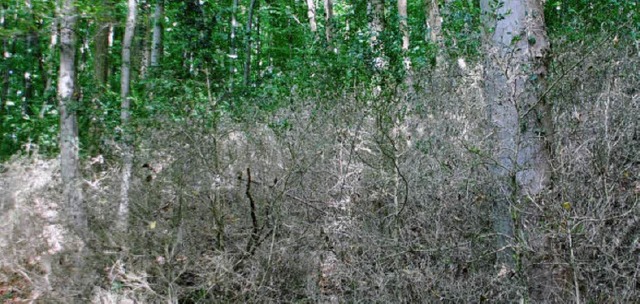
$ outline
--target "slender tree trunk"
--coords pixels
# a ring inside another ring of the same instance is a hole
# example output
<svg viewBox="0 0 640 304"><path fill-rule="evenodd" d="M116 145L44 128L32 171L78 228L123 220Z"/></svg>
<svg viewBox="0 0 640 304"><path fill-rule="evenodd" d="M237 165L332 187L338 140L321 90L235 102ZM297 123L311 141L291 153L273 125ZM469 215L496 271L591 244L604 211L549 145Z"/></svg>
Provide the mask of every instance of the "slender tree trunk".
<svg viewBox="0 0 640 304"><path fill-rule="evenodd" d="M75 58L76 54L76 39L75 32L77 15L74 0L63 0L60 12L60 66L58 82L58 94L60 114L60 146L61 174L63 182L63 196L65 200L64 209L76 233L83 235L87 232L88 227L84 204L79 171L79 149L78 130L76 112L77 103L76 72Z"/></svg>
<svg viewBox="0 0 640 304"><path fill-rule="evenodd" d="M251 36L252 32L252 28L253 16L256 5L258 0L251 0L248 12L248 17L246 31L246 44L245 55L244 78L244 85L248 87L250 82L251 62L251 56L252 48L251 50L252 38Z"/></svg>
<svg viewBox="0 0 640 304"><path fill-rule="evenodd" d="M260 17L256 18L255 40L255 47L256 51L255 60L257 64L256 65L256 71L253 73L258 76L258 80L256 81L258 85L261 81L261 75L262 77L261 70L262 41L261 36L261 26Z"/></svg>
<svg viewBox="0 0 640 304"><path fill-rule="evenodd" d="M152 49L153 23L153 16L147 8L147 6L143 6L138 13L138 19L141 19L140 24L136 28L136 32L133 36L139 37L136 41L138 46L133 48L133 57L139 60L138 79L146 79L150 64L150 60Z"/></svg>
<svg viewBox="0 0 640 304"><path fill-rule="evenodd" d="M127 19L123 43L122 56L121 81L121 97L122 101L121 108L121 124L123 135L123 162L120 201L118 212L118 226L121 231L125 231L128 225L129 207L129 191L133 161L133 146L131 133L128 129L130 120L130 103L131 59L131 47L135 31L136 19L136 0L128 0L128 10Z"/></svg>
<svg viewBox="0 0 640 304"><path fill-rule="evenodd" d="M410 59L408 55L410 40L408 23L407 4L407 0L398 0L397 4L398 8L399 25L400 31L402 34L402 41L401 48L403 56L403 64L405 71L409 72L411 68ZM405 78L410 81L412 77Z"/></svg>
<svg viewBox="0 0 640 304"><path fill-rule="evenodd" d="M34 74L42 75L42 78L46 79L46 75L44 75L42 65L42 54L39 45L39 37L37 25L32 8L31 0L25 0L26 10L27 8L29 21L33 24L27 34L26 41L26 46L27 58L29 58L29 62L33 64L37 64L37 67L29 66L23 74L24 86L24 91L23 95L24 99L22 111L24 115L29 116L33 115L31 102L34 95L34 89L33 78ZM37 72L33 73L36 68Z"/></svg>
<svg viewBox="0 0 640 304"><path fill-rule="evenodd" d="M332 0L324 0L325 22L325 36L327 43L328 48L330 49L334 49L334 47L332 43L333 29L333 5Z"/></svg>
<svg viewBox="0 0 640 304"><path fill-rule="evenodd" d="M152 46L151 51L150 65L153 70L155 70L159 67L162 54L163 50L162 38L163 30L164 6L164 0L156 0L153 22Z"/></svg>
<svg viewBox="0 0 640 304"><path fill-rule="evenodd" d="M481 4L487 36L486 44L487 48L485 71L485 95L488 100L490 120L494 129L495 153L495 163L489 167L495 181L494 214L494 227L497 238L497 262L500 268L508 272L517 271L519 254L515 249L517 240L515 230L519 229L519 217L514 206L540 194L547 185L549 177L549 155L545 145L544 134L550 126L541 122L550 118L539 95L545 84L544 79L547 72L547 57L549 46L545 28L542 4L539 0L506 0L495 10L491 0L482 0Z"/></svg>
<svg viewBox="0 0 640 304"><path fill-rule="evenodd" d="M409 35L408 21L407 6L407 0L398 0L397 5L398 5L399 23L400 31L402 34L402 51L404 52L408 51L409 47L410 40Z"/></svg>
<svg viewBox="0 0 640 304"><path fill-rule="evenodd" d="M236 33L236 28L238 27L238 23L236 17L238 4L238 0L233 0L232 6L231 19L230 47L230 74L229 89L231 93L234 87L234 83L235 75L237 71L236 63L238 56L237 52L236 39L237 34Z"/></svg>
<svg viewBox="0 0 640 304"><path fill-rule="evenodd" d="M2 122L1 118L4 118L4 112L6 100L9 92L9 86L10 76L8 67L9 67L8 60L10 59L2 57L3 62L3 66L7 68L0 71L2 75L2 84L0 90L0 127L2 127ZM7 39L2 39L3 50L3 54L8 53L8 43Z"/></svg>
<svg viewBox="0 0 640 304"><path fill-rule="evenodd" d="M100 153L100 140L102 137L102 125L100 117L101 110L99 101L102 97L107 88L109 71L109 39L111 23L112 23L111 16L104 14L97 24L97 30L94 37L94 54L93 58L94 78L98 86L97 94L92 102L92 107L90 123L90 132L92 140L88 149L89 155L95 155ZM108 11L112 8L110 0L102 0L103 11Z"/></svg>
<svg viewBox="0 0 640 304"><path fill-rule="evenodd" d="M47 76L45 80L44 91L44 95L45 97L42 103L39 115L40 119L44 118L47 111L48 105L53 105L54 103L56 93L54 86L55 62L54 58L56 54L56 52L58 41L58 22L57 18L52 18L53 20L51 24L50 33L50 41L48 49L48 55L44 58L43 67L46 71ZM56 5L54 17L59 15L59 9L57 5ZM50 95L53 98L49 98Z"/></svg>
<svg viewBox="0 0 640 304"><path fill-rule="evenodd" d="M370 46L374 56L373 63L374 68L381 70L387 69L387 61L384 54L384 47L380 36L384 29L384 5L383 0L369 0L367 8L370 16L369 29L371 34L370 39Z"/></svg>
<svg viewBox="0 0 640 304"><path fill-rule="evenodd" d="M95 35L94 54L94 76L98 85L103 86L107 84L108 75L109 57L108 51L109 47L108 43L109 36L110 20L101 20L98 24L98 28ZM104 1L105 7L107 7L107 1Z"/></svg>
<svg viewBox="0 0 640 304"><path fill-rule="evenodd" d="M308 9L308 17L311 31L315 34L317 32L316 11L315 0L306 0Z"/></svg>
<svg viewBox="0 0 640 304"><path fill-rule="evenodd" d="M427 18L426 19L426 26L427 30L425 34L425 41L435 44L437 47L436 61L435 63L437 68L443 68L444 60L443 54L444 50L444 41L442 35L442 20L439 9L438 0L425 0L425 6Z"/></svg>
<svg viewBox="0 0 640 304"><path fill-rule="evenodd" d="M9 57L1 56L2 63L1 67L0 72L2 79L2 83L0 87L0 148L2 148L5 133L4 128L4 117L5 105L8 94L10 77L9 70ZM0 7L0 29L6 29L7 27L6 21L5 4L1 4ZM8 39L4 38L6 39L2 39L2 54L8 54Z"/></svg>

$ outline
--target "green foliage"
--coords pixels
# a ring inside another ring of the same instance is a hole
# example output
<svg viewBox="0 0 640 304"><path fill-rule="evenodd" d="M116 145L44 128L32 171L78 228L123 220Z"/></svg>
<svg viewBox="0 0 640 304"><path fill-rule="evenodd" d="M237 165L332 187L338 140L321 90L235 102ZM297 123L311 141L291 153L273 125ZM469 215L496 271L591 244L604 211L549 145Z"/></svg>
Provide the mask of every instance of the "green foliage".
<svg viewBox="0 0 640 304"><path fill-rule="evenodd" d="M475 58L481 54L481 31L482 26L480 18L481 12L478 0L455 0L449 2L444 5L441 12L443 20L442 26L445 39L446 51L450 56L455 57L461 56Z"/></svg>
<svg viewBox="0 0 640 304"><path fill-rule="evenodd" d="M600 1L578 0L557 0L553 1L547 1L545 7L545 17L550 35L557 37L562 37L568 41L578 41L587 39L588 37L602 32L615 33L620 36L620 39L628 39L631 41L638 41L640 38L640 5L637 0L606 0Z"/></svg>
<svg viewBox="0 0 640 304"><path fill-rule="evenodd" d="M331 51L324 35L326 25L321 2L317 10L318 33L311 33L308 27L306 5L303 1L260 1L255 13L252 37L250 86L243 86L248 3L240 0L236 15L235 57L230 56L232 1L165 1L164 55L161 68L143 77L139 73L144 47L151 37L141 34L150 31L154 1L140 1L140 16L134 51L132 128L159 127L164 120L198 122L214 128L221 115L238 120L262 120L271 124L274 129L287 129L287 123L269 117L278 110L306 100L316 100L319 109L334 106L336 92L361 91L367 97L379 79L385 79L385 85L398 84L405 77L402 62L407 55L416 71L433 67L439 46L427 42L426 13L423 1L408 1L408 22L411 45L406 55L401 49L396 2L385 2L384 32L379 36L390 67L382 74L371 66L376 54L371 51L367 1L346 2L334 1L333 40ZM2 5L5 22L0 29L4 49L11 55L0 60L0 72L3 84L0 117L0 161L22 149L27 142L37 144L42 152L52 156L57 152L58 116L54 91L57 68L58 49L49 50L49 36L54 10L53 1L32 1L31 9L18 0ZM105 138L116 135L120 120L119 74L121 45L126 7L125 1L96 1L82 0L77 3L79 18L78 84L81 89L78 103L81 150L84 155L98 153ZM557 0L546 2L545 13L550 35L571 41L583 40L604 31L614 34L622 41L638 42L640 23L637 1L618 1ZM445 46L449 57L478 58L481 54L481 14L478 0L439 1ZM109 61L111 71L107 87L100 88L93 78L93 45L97 26L109 20L116 26ZM31 74L30 90L26 89L24 73ZM50 91L45 91L47 80L54 80ZM535 37L518 37L534 44ZM36 45L28 39L37 34Z"/></svg>

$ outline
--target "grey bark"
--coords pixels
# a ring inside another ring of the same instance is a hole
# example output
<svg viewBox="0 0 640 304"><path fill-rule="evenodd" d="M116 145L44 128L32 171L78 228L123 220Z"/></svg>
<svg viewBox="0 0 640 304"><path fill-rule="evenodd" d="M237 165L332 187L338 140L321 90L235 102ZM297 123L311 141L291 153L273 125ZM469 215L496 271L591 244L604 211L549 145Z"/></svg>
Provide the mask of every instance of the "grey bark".
<svg viewBox="0 0 640 304"><path fill-rule="evenodd" d="M159 66L163 50L162 43L163 24L164 12L164 0L157 0L156 2L153 20L153 25L152 44L150 60L150 65L154 70Z"/></svg>
<svg viewBox="0 0 640 304"><path fill-rule="evenodd" d="M384 54L383 45L380 36L384 29L384 25L383 21L384 15L384 5L383 0L370 0L367 7L370 18L369 26L370 34L370 46L372 51L374 55L374 60L373 64L375 68L381 70L386 68L387 64Z"/></svg>
<svg viewBox="0 0 640 304"><path fill-rule="evenodd" d="M317 31L316 12L315 0L306 0L307 6L308 17L311 31L314 33L318 32Z"/></svg>
<svg viewBox="0 0 640 304"><path fill-rule="evenodd" d="M9 69L0 70L0 72L2 75L2 85L0 89L0 117L4 117L4 111L6 99L8 95L10 75L9 73ZM0 27L3 29L7 27L5 14L5 9L4 5L0 7L3 9L0 12L1 16L0 17ZM8 51L8 39L2 39L3 54L6 54ZM1 66L8 67L9 65L7 62L9 59L2 55L2 59L5 63ZM1 129L4 124L0 123L0 131L5 131Z"/></svg>
<svg viewBox="0 0 640 304"><path fill-rule="evenodd" d="M131 68L131 47L135 31L136 19L136 0L128 0L128 11L122 50L121 85L121 126L123 134L123 162L121 186L120 201L118 212L118 227L121 231L125 231L128 225L129 205L129 195L128 195L130 184L133 159L133 154L132 137L130 131L128 130L130 121L130 105L131 101L130 94Z"/></svg>
<svg viewBox="0 0 640 304"><path fill-rule="evenodd" d="M410 41L409 38L408 17L407 10L407 0L398 0L397 3L398 8L399 26L400 30L402 34L402 43L401 48L403 52L408 51Z"/></svg>
<svg viewBox="0 0 640 304"><path fill-rule="evenodd" d="M436 63L436 67L442 68L444 61L443 57L444 43L442 36L442 20L438 3L438 0L425 0L425 5L427 17L426 20L426 26L427 30L425 34L425 41L435 44L437 46Z"/></svg>
<svg viewBox="0 0 640 304"><path fill-rule="evenodd" d="M549 48L544 22L542 3L538 0L504 0L501 6L495 6L495 0L482 0L481 5L486 31L485 95L488 100L488 110L494 131L495 161L489 168L495 179L494 216L494 227L497 238L497 263L503 269L515 272L518 256L516 250L516 235L513 230L517 228L518 217L513 208L515 204L522 202L541 193L547 185L549 178L549 155L545 145L545 133L551 134L550 125L550 114L546 109L540 93L544 86L544 78L546 74L546 59Z"/></svg>
<svg viewBox="0 0 640 304"><path fill-rule="evenodd" d="M88 229L87 219L83 199L79 169L79 149L78 130L76 112L78 94L76 84L76 37L75 32L77 16L73 0L63 0L60 12L60 65L58 79L58 93L60 116L60 155L65 215L67 216L75 232L81 235L85 234Z"/></svg>
<svg viewBox="0 0 640 304"><path fill-rule="evenodd" d="M251 38L252 30L253 15L258 0L251 0L250 5L248 11L248 17L245 36L246 36L245 62L244 71L244 85L249 86L251 68L252 36Z"/></svg>
<svg viewBox="0 0 640 304"><path fill-rule="evenodd" d="M410 40L408 23L407 4L407 0L398 0L397 3L399 22L399 28L402 35L402 39L401 48L403 55L403 64L405 71L409 71L411 68L410 59L408 55ZM410 77L407 77L407 80L410 80Z"/></svg>
<svg viewBox="0 0 640 304"><path fill-rule="evenodd" d="M234 77L237 71L236 62L238 57L237 53L236 38L237 34L236 33L236 28L238 27L238 23L236 17L237 10L238 4L238 0L233 0L232 6L231 21L230 46L230 54L229 56L231 61L230 68L230 82L229 80L230 87L230 91L233 91Z"/></svg>
<svg viewBox="0 0 640 304"><path fill-rule="evenodd" d="M332 0L324 0L325 22L325 37L327 41L328 48L332 48L333 25L333 5Z"/></svg>

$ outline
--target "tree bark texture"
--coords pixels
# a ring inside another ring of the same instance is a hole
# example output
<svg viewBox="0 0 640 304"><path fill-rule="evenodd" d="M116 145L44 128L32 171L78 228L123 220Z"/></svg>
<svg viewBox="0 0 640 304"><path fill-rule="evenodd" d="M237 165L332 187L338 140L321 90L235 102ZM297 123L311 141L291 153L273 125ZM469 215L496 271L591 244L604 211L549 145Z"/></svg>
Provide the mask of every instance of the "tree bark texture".
<svg viewBox="0 0 640 304"><path fill-rule="evenodd" d="M403 52L408 51L409 47L410 40L409 35L408 18L407 9L407 0L398 0L397 3L398 9L399 25L400 31L402 34L402 43L401 47Z"/></svg>
<svg viewBox="0 0 640 304"><path fill-rule="evenodd" d="M488 166L495 180L494 215L494 227L497 238L497 262L501 268L514 271L518 261L518 255L515 249L517 240L514 231L518 226L519 217L514 206L541 193L547 185L549 178L549 157L544 137L550 125L544 121L550 119L550 114L546 110L541 94L545 84L544 79L547 72L547 55L549 51L549 45L544 24L543 5L540 0L506 0L497 5L493 0L482 0L481 5L486 31L485 95L487 99L490 121L494 130L495 162Z"/></svg>
<svg viewBox="0 0 640 304"><path fill-rule="evenodd" d="M325 22L325 37L329 48L332 48L333 22L333 5L332 0L324 0Z"/></svg>
<svg viewBox="0 0 640 304"><path fill-rule="evenodd" d="M109 57L108 53L109 45L108 47L109 31L109 21L103 20L98 24L98 28L95 36L94 55L94 76L98 85L103 86L107 84L108 76L108 61Z"/></svg>
<svg viewBox="0 0 640 304"><path fill-rule="evenodd" d="M317 31L316 12L315 0L306 0L307 4L307 13L309 21L311 31L314 33L318 32Z"/></svg>
<svg viewBox="0 0 640 304"><path fill-rule="evenodd" d="M120 202L118 210L118 226L121 231L125 231L128 225L129 205L129 198L128 194L130 185L132 167L133 163L133 154L132 137L130 131L128 130L130 121L130 105L131 101L130 94L131 68L131 48L136 26L136 0L128 0L128 11L122 50L121 85L121 126L123 134L123 162L121 186Z"/></svg>
<svg viewBox="0 0 640 304"><path fill-rule="evenodd" d="M387 65L387 61L384 55L384 48L383 43L380 37L384 29L384 4L383 0L370 0L368 3L368 13L370 21L369 23L370 37L370 46L374 56L373 63L374 68L381 70L385 69Z"/></svg>
<svg viewBox="0 0 640 304"><path fill-rule="evenodd" d="M438 0L425 0L425 5L427 17L426 20L426 25L427 31L425 34L425 40L436 45L437 47L436 62L436 66L441 68L444 61L443 55L443 51L445 47L444 42L442 36L442 20L439 9Z"/></svg>
<svg viewBox="0 0 640 304"><path fill-rule="evenodd" d="M229 91L232 92L234 88L234 79L237 72L236 62L238 57L236 42L237 34L236 28L238 27L237 17L236 17L238 5L238 0L233 0L232 4L231 15L231 30L229 40L230 38L230 52L229 56L230 60Z"/></svg>
<svg viewBox="0 0 640 304"><path fill-rule="evenodd" d="M74 0L63 0L60 12L60 65L58 79L58 93L60 116L60 148L61 174L63 182L63 192L65 213L76 233L82 235L87 232L88 227L81 186L81 179L79 171L79 150L78 129L76 112L78 92L76 86L76 37L75 32L77 15Z"/></svg>
<svg viewBox="0 0 640 304"><path fill-rule="evenodd" d="M164 0L157 0L155 6L154 14L153 19L153 25L152 44L150 60L150 65L152 69L156 69L159 66L163 50L162 37L163 29L164 7Z"/></svg>
<svg viewBox="0 0 640 304"><path fill-rule="evenodd" d="M244 78L244 85L249 87L251 67L252 37L251 38L252 30L253 14L258 0L251 0L250 5L248 11L248 17L246 29L246 44L245 55Z"/></svg>

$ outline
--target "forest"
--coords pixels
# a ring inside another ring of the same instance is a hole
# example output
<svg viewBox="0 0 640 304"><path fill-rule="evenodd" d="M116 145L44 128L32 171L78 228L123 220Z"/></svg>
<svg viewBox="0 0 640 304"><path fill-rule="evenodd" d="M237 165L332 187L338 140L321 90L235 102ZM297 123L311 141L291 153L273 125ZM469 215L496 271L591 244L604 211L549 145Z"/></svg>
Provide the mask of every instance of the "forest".
<svg viewBox="0 0 640 304"><path fill-rule="evenodd" d="M2 0L0 12L0 303L637 303L640 294L640 6L636 0Z"/></svg>

